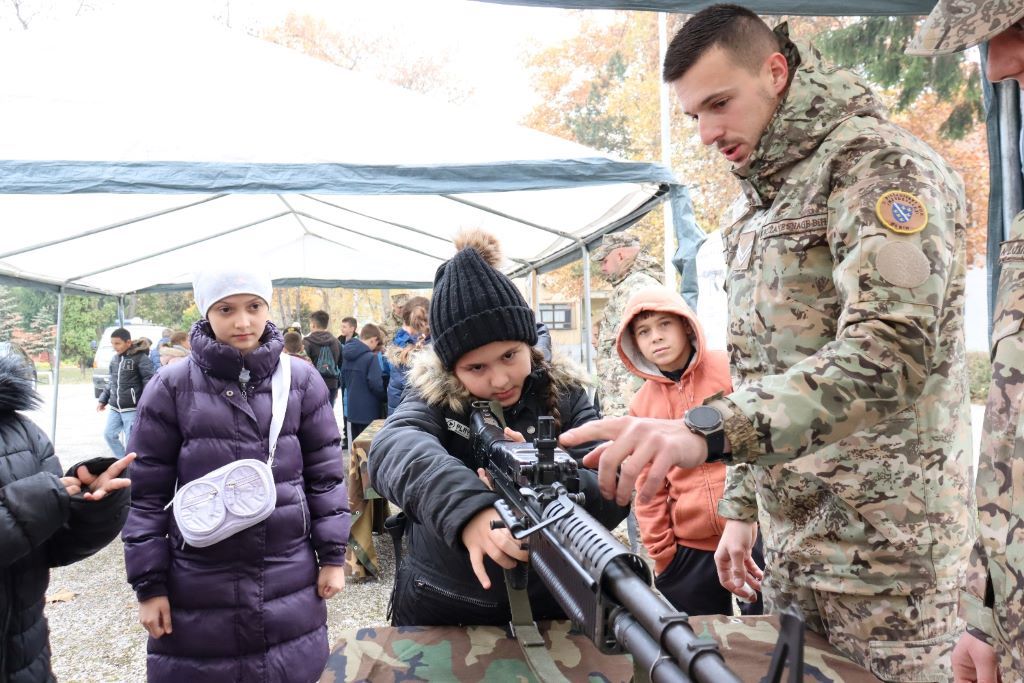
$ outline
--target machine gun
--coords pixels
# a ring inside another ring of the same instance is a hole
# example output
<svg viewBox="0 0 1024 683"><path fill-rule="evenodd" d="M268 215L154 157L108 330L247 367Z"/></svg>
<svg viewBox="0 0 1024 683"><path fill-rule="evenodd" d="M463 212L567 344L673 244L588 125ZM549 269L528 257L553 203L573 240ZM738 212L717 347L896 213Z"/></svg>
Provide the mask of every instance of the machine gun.
<svg viewBox="0 0 1024 683"><path fill-rule="evenodd" d="M685 614L680 613L651 589L651 573L645 562L622 545L585 508L576 461L558 446L552 417L540 417L535 444L509 441L487 402L475 402L470 425L476 466L486 469L501 499L494 504L502 521L492 525L506 528L517 541L529 538L530 564L575 626L605 654L630 653L639 679L658 682L739 683L740 679L726 666L714 640L697 638ZM790 681L802 681L803 624L798 615L795 629L792 615L783 615L783 635L775 651L767 680L778 683L788 660ZM533 625L532 616L516 615L516 590L529 613L529 602L525 595L528 567L523 563L505 573L513 610L513 631ZM542 681L562 677L544 675L531 657L530 646L544 648L534 629L524 644L521 632L516 633L531 666Z"/></svg>

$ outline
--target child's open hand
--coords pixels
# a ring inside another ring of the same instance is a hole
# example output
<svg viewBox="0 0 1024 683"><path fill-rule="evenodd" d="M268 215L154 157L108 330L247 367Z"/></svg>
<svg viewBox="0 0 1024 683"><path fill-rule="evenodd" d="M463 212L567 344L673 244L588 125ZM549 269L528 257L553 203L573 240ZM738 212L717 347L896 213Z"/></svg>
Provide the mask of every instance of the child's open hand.
<svg viewBox="0 0 1024 683"><path fill-rule="evenodd" d="M114 462L105 471L98 475L93 475L85 465L78 466L76 474L78 479L81 483L82 490L86 490L83 496L86 500L95 501L101 500L110 492L130 486L130 479L119 477L136 457L136 453L132 452Z"/></svg>
<svg viewBox="0 0 1024 683"><path fill-rule="evenodd" d="M329 565L321 567L318 577L317 586L319 596L324 599L330 599L342 592L345 586L345 572L343 566L337 566Z"/></svg>
<svg viewBox="0 0 1024 683"><path fill-rule="evenodd" d="M506 528L491 529L491 521L500 520L497 510L490 507L479 511L462 530L461 540L469 552L473 571L485 590L492 587L485 567L484 556L489 557L500 566L506 569L513 569L518 561L526 561L529 553L511 535Z"/></svg>

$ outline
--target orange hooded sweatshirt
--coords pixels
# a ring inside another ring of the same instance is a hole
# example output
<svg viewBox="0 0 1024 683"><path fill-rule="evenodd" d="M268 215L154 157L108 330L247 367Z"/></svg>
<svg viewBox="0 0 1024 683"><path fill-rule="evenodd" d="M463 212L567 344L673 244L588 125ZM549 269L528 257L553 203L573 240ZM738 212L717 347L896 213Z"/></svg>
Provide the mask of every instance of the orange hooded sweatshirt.
<svg viewBox="0 0 1024 683"><path fill-rule="evenodd" d="M617 337L617 350L625 366L634 374L646 380L631 402L629 411L632 416L667 419L682 419L685 411L719 392L732 392L727 352L707 350L702 326L680 295L666 288L649 288L635 293L627 303ZM723 494L726 469L723 463L701 464L695 469L672 468L662 489L647 504L635 503L635 511L644 545L655 563L655 571L660 574L670 565L678 544L701 550L715 551L724 527L724 520L717 515L717 505ZM695 352L678 383L663 375L654 363L643 358L629 324L641 311L655 311L672 313L686 320L693 332L691 339ZM642 487L648 474L649 465L636 480L636 489Z"/></svg>

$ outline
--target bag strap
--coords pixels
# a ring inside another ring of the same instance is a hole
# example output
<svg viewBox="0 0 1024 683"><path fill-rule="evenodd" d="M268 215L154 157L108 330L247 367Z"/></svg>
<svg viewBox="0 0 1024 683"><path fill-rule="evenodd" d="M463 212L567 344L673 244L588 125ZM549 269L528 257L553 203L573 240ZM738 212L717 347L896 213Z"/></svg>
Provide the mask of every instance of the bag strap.
<svg viewBox="0 0 1024 683"><path fill-rule="evenodd" d="M272 398L272 416L269 435L269 451L268 466L272 467L278 440L288 408L291 379L291 355L282 353L271 380Z"/></svg>

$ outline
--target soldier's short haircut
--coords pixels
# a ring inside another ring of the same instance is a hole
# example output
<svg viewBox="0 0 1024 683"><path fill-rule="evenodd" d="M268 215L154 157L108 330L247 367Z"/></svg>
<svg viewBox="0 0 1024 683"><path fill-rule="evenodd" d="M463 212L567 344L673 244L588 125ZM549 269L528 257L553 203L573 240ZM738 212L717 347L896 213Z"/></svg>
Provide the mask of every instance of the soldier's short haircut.
<svg viewBox="0 0 1024 683"><path fill-rule="evenodd" d="M131 342L131 335L129 331L122 327L114 330L111 334L111 338L118 338L125 342Z"/></svg>
<svg viewBox="0 0 1024 683"><path fill-rule="evenodd" d="M751 72L756 72L768 56L780 50L779 39L767 24L755 13L741 6L732 4L719 4L706 8L695 15L680 28L667 48L663 66L663 82L671 83L683 77L689 69L693 67L701 57L714 47L720 47L728 52L736 63Z"/></svg>

